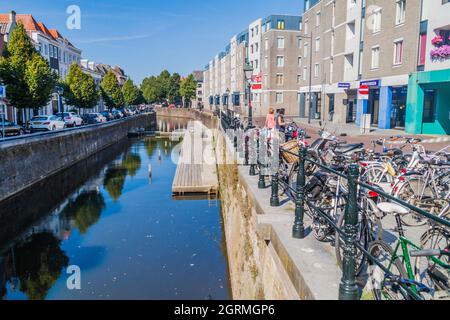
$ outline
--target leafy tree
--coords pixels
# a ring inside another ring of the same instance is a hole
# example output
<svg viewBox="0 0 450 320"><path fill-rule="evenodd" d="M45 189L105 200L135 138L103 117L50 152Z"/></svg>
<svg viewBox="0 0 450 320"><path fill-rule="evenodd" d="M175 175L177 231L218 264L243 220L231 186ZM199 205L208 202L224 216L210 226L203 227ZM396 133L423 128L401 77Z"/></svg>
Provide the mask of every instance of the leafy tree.
<svg viewBox="0 0 450 320"><path fill-rule="evenodd" d="M185 99L185 103L190 103L192 99L196 96L197 84L197 83L193 74L190 74L189 76L181 81L180 93L183 98Z"/></svg>
<svg viewBox="0 0 450 320"><path fill-rule="evenodd" d="M152 77L146 78L144 79L141 85L141 89L143 96L147 103L153 103L158 101L158 94L157 89L158 83L157 85L158 79L154 76L150 76Z"/></svg>
<svg viewBox="0 0 450 320"><path fill-rule="evenodd" d="M104 77L101 83L101 92L106 105L109 109L118 108L124 105L124 98L120 87L117 79L115 75L112 71L109 71Z"/></svg>
<svg viewBox="0 0 450 320"><path fill-rule="evenodd" d="M6 48L4 52L4 56L0 58L0 80L8 87L7 94L7 98L10 104L15 107L20 109L27 108L32 108L36 109L45 106L49 101L57 78L51 71L47 61L38 54L33 45L23 25L19 23L12 32Z"/></svg>
<svg viewBox="0 0 450 320"><path fill-rule="evenodd" d="M48 63L44 58L37 53L33 53L31 61L26 64L25 77L25 81L27 85L29 94L32 101L32 108L37 109L46 106L50 99L51 94L58 80L58 78L55 73L50 70Z"/></svg>
<svg viewBox="0 0 450 320"><path fill-rule="evenodd" d="M89 109L93 108L97 103L98 95L95 82L92 76L88 74L84 73L78 65L74 63L71 65L64 84L64 95L67 104L80 108L84 108Z"/></svg>
<svg viewBox="0 0 450 320"><path fill-rule="evenodd" d="M158 78L159 86L158 90L159 98L160 100L164 99L168 99L168 97L170 86L171 77L170 73L166 70L163 70L159 76Z"/></svg>
<svg viewBox="0 0 450 320"><path fill-rule="evenodd" d="M138 87L134 85L133 81L129 78L125 83L122 89L125 105L135 105L140 103L142 95Z"/></svg>
<svg viewBox="0 0 450 320"><path fill-rule="evenodd" d="M170 78L169 82L168 93L167 97L170 102L175 103L179 101L180 99L180 90L181 78L179 74L178 73L174 73Z"/></svg>

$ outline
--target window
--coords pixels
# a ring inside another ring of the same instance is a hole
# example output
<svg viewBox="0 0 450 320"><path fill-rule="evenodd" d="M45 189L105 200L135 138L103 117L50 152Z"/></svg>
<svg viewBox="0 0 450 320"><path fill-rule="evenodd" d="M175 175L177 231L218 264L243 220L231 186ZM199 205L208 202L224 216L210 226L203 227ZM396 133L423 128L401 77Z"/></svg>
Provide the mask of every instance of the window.
<svg viewBox="0 0 450 320"><path fill-rule="evenodd" d="M251 32L251 36L253 39L254 35L254 30L252 27Z"/></svg>
<svg viewBox="0 0 450 320"><path fill-rule="evenodd" d="M277 56L277 67L284 67L284 56Z"/></svg>
<svg viewBox="0 0 450 320"><path fill-rule="evenodd" d="M406 0L397 0L396 3L396 26L405 22L406 14Z"/></svg>
<svg viewBox="0 0 450 320"><path fill-rule="evenodd" d="M394 42L394 65L398 65L402 64L403 58L403 40L399 40Z"/></svg>
<svg viewBox="0 0 450 320"><path fill-rule="evenodd" d="M255 52L258 52L259 50L259 45L257 42L255 45Z"/></svg>
<svg viewBox="0 0 450 320"><path fill-rule="evenodd" d="M306 20L304 24L304 34L307 34L308 32L308 20Z"/></svg>
<svg viewBox="0 0 450 320"><path fill-rule="evenodd" d="M301 32L302 28L302 21L300 21L299 24L299 29Z"/></svg>
<svg viewBox="0 0 450 320"><path fill-rule="evenodd" d="M320 24L321 13L320 11L316 13L316 26L319 26Z"/></svg>
<svg viewBox="0 0 450 320"><path fill-rule="evenodd" d="M278 103L282 103L283 101L283 93L281 92L277 92L276 95L276 102Z"/></svg>
<svg viewBox="0 0 450 320"><path fill-rule="evenodd" d="M379 9L374 10L372 16L372 32L375 33L382 31L381 30L381 8L377 8Z"/></svg>
<svg viewBox="0 0 450 320"><path fill-rule="evenodd" d="M436 98L435 100L436 91L434 90L425 90L424 97L423 123L430 123L435 122L436 116Z"/></svg>
<svg viewBox="0 0 450 320"><path fill-rule="evenodd" d="M376 69L379 68L379 61L380 47L378 46L372 48L371 66L372 69Z"/></svg>
<svg viewBox="0 0 450 320"><path fill-rule="evenodd" d="M284 49L285 45L285 41L284 37L278 37L277 40L277 45L278 49Z"/></svg>
<svg viewBox="0 0 450 320"><path fill-rule="evenodd" d="M252 45L251 44L250 49L250 50L253 55L254 51L254 46Z"/></svg>
<svg viewBox="0 0 450 320"><path fill-rule="evenodd" d="M277 74L276 79L276 84L279 85L283 85L284 81L284 79L283 74Z"/></svg>
<svg viewBox="0 0 450 320"><path fill-rule="evenodd" d="M315 50L317 53L320 49L320 38L316 38L315 43Z"/></svg>
<svg viewBox="0 0 450 320"><path fill-rule="evenodd" d="M285 28L285 21L283 20L278 20L277 24L277 28L280 30L284 30Z"/></svg>
<svg viewBox="0 0 450 320"><path fill-rule="evenodd" d="M256 59L255 62L255 68L258 69L259 67L259 60Z"/></svg>
<svg viewBox="0 0 450 320"><path fill-rule="evenodd" d="M307 67L304 67L303 72L303 81L306 81L307 75Z"/></svg>
<svg viewBox="0 0 450 320"><path fill-rule="evenodd" d="M301 67L302 65L302 57L298 57L298 66Z"/></svg>
<svg viewBox="0 0 450 320"><path fill-rule="evenodd" d="M304 46L304 53L303 55L306 59L308 56L308 48L309 44L307 43L305 43Z"/></svg>
<svg viewBox="0 0 450 320"><path fill-rule="evenodd" d="M420 66L424 66L425 64L427 53L426 55L427 39L427 33L422 33L424 34L420 34L419 41L419 52L418 65Z"/></svg>
<svg viewBox="0 0 450 320"><path fill-rule="evenodd" d="M259 26L256 26L255 29L256 36L260 35L259 34Z"/></svg>
<svg viewBox="0 0 450 320"><path fill-rule="evenodd" d="M269 43L268 39L265 39L265 50L267 51L269 48Z"/></svg>
<svg viewBox="0 0 450 320"><path fill-rule="evenodd" d="M299 73L297 76L297 84L300 84L302 77Z"/></svg>
<svg viewBox="0 0 450 320"><path fill-rule="evenodd" d="M317 62L314 67L314 76L317 77L319 76L319 65Z"/></svg>
<svg viewBox="0 0 450 320"><path fill-rule="evenodd" d="M305 11L309 9L310 7L310 0L305 0Z"/></svg>
<svg viewBox="0 0 450 320"><path fill-rule="evenodd" d="M302 40L303 39L299 38L297 40L297 47L300 48L301 48L302 44Z"/></svg>

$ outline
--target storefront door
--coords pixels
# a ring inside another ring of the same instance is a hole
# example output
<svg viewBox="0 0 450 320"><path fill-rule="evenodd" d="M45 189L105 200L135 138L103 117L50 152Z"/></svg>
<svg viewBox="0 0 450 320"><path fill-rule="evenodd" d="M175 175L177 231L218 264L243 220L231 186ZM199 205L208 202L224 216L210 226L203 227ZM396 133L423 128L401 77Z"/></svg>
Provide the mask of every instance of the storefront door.
<svg viewBox="0 0 450 320"><path fill-rule="evenodd" d="M371 89L370 91L368 105L368 110L371 115L371 122L372 124L377 126L379 121L379 103L380 91L377 87L377 89Z"/></svg>
<svg viewBox="0 0 450 320"><path fill-rule="evenodd" d="M392 95L392 104L391 125L392 128L404 128L405 126L406 111L407 93L407 85L402 87L397 87L393 88Z"/></svg>

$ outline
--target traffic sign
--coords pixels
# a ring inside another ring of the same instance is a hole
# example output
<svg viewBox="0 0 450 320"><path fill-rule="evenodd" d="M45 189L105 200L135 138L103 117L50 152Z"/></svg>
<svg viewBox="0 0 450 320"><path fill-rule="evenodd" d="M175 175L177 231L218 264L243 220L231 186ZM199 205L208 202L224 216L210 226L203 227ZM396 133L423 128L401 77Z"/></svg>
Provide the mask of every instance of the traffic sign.
<svg viewBox="0 0 450 320"><path fill-rule="evenodd" d="M6 98L6 86L0 85L0 99Z"/></svg>
<svg viewBox="0 0 450 320"><path fill-rule="evenodd" d="M362 95L369 95L369 86L367 85L361 85L359 89L359 94Z"/></svg>

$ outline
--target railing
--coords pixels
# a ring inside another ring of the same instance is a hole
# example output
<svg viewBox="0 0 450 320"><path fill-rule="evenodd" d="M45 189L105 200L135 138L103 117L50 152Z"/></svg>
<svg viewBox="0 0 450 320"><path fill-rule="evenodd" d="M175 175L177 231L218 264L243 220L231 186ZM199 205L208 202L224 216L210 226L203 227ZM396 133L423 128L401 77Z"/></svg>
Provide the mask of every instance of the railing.
<svg viewBox="0 0 450 320"><path fill-rule="evenodd" d="M359 292L356 280L356 266L357 250L360 250L371 263L377 266L387 275L394 276L392 272L367 251L357 240L357 235L359 219L358 188L361 187L374 192L378 195L429 219L435 223L450 228L450 221L434 215L422 209L412 205L385 192L378 187L361 181L360 176L360 170L358 164L350 164L346 174L333 169L311 158L306 147L300 147L297 154L280 147L280 152L285 152L298 158L298 166L296 187L283 185L282 187L288 188L293 196L290 200L295 203L295 219L293 225L292 234L295 239L305 239L305 218L306 206L327 221L342 238L344 245L343 249L342 274L339 290L339 300L358 300ZM337 176L347 181L348 187L345 196L347 200L344 213L344 228L339 227L335 221L325 212L311 203L306 194L306 183L307 177L305 168L307 163L313 164L322 170ZM279 180L278 171L272 173L270 206L275 207L280 206L279 187L283 182ZM249 175L253 176L257 175L255 166L259 165L262 169L265 164L261 163L259 138L256 147L256 155L251 156ZM412 299L420 300L424 299L416 291L411 289L409 285L400 282L399 284ZM249 163L248 155L253 153L249 148L248 132L244 139L245 149L245 165ZM258 183L259 188L265 188L265 176L260 168ZM222 118L222 130L230 129L229 121ZM221 117L227 117L223 113Z"/></svg>
<svg viewBox="0 0 450 320"><path fill-rule="evenodd" d="M34 138L45 137L65 133L69 133L86 129L99 127L116 124L122 122L124 122L137 117L150 114L149 112L145 113L142 113L120 119L116 119L101 123L91 124L84 125L79 127L67 128L61 130L49 131L39 132L28 134L18 136L6 137L0 140L0 144L3 143ZM0 131L1 129L1 120L0 122Z"/></svg>

